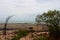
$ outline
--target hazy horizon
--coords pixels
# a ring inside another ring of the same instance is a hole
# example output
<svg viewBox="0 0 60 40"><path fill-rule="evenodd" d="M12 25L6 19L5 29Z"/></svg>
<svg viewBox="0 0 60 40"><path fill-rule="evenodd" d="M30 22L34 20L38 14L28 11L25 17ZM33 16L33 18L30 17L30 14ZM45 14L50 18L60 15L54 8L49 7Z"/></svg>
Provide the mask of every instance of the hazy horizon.
<svg viewBox="0 0 60 40"><path fill-rule="evenodd" d="M10 19L9 22L14 23L34 23L35 21L35 19L36 15L41 14L44 12L49 11L47 10L52 10L57 9L55 10L60 10L60 6L59 3L60 5L60 0L0 0L0 23L4 23L7 17L12 15L16 15Z"/></svg>

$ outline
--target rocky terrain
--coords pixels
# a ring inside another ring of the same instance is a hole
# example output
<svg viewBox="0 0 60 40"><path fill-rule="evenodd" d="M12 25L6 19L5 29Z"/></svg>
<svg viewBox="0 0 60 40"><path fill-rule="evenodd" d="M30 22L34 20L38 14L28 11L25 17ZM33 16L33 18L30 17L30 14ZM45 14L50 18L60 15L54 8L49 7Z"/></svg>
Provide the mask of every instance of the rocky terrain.
<svg viewBox="0 0 60 40"><path fill-rule="evenodd" d="M6 38L9 39L10 39L15 36L15 33L13 33L17 30L29 30L29 27L33 27L33 30L41 32L42 30L43 32L41 33L44 33L44 31L48 30L47 26L41 24L39 25L28 23L8 23L6 29L7 27L6 34L7 32ZM5 35L3 35L3 33L4 23L0 23L0 40L4 40L5 39ZM27 37L26 35L26 39L28 40L32 40L31 35L30 33ZM25 40L25 37L24 37L19 40Z"/></svg>

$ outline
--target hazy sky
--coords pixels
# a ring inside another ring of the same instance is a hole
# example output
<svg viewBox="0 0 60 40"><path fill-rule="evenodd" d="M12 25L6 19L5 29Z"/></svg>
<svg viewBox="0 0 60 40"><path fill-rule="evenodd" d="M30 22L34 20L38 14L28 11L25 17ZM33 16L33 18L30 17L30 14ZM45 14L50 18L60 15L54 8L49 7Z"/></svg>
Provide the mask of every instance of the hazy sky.
<svg viewBox="0 0 60 40"><path fill-rule="evenodd" d="M60 0L0 0L0 22L3 22L7 19L5 18L11 15L16 15L10 19L10 22L34 22L36 15L40 14L48 10L54 10L55 9L60 10Z"/></svg>

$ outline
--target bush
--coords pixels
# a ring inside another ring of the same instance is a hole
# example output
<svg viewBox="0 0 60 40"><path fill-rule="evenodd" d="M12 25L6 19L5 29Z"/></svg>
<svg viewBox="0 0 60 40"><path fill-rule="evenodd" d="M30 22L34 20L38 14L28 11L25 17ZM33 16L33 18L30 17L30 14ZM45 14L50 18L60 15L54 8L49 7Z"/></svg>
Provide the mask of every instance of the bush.
<svg viewBox="0 0 60 40"><path fill-rule="evenodd" d="M18 40L23 37L28 35L29 33L29 31L27 30L19 30L16 35L16 36L11 39L14 40Z"/></svg>

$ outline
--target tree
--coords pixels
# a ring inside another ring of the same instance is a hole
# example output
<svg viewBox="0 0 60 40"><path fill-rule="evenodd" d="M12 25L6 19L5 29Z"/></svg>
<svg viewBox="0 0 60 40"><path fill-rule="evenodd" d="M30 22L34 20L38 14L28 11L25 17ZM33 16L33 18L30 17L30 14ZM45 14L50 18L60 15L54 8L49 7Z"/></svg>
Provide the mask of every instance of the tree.
<svg viewBox="0 0 60 40"><path fill-rule="evenodd" d="M42 23L43 25L43 23L47 25L48 27L49 32L50 36L55 37L56 40L57 40L58 37L60 37L60 11L56 10L51 11L53 10L49 10L49 11L40 15L37 15L36 19L35 19L37 23Z"/></svg>

